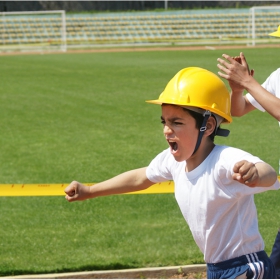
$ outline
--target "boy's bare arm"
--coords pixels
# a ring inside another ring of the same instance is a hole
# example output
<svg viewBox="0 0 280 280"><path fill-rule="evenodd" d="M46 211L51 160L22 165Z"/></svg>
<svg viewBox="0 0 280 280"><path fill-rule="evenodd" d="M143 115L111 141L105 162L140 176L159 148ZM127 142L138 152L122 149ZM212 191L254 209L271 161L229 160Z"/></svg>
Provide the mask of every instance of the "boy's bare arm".
<svg viewBox="0 0 280 280"><path fill-rule="evenodd" d="M154 183L149 180L146 176L146 167L126 172L107 180L89 187L82 184L74 180L70 185L66 187L65 191L66 195L65 198L70 202L79 200L83 200L100 196L104 196L139 191L147 188L154 184Z"/></svg>
<svg viewBox="0 0 280 280"><path fill-rule="evenodd" d="M243 91L239 92L241 91L235 92L237 91L232 90L231 95L231 112L232 116L240 117L254 110L255 108L248 100L243 94Z"/></svg>
<svg viewBox="0 0 280 280"><path fill-rule="evenodd" d="M250 187L269 187L273 185L276 181L277 179L277 175L275 170L268 164L264 162L259 162L255 164L252 163L245 160L242 161L238 162L237 162L234 167L233 169L234 173L233 175L233 179L238 181L241 183L246 185Z"/></svg>
<svg viewBox="0 0 280 280"><path fill-rule="evenodd" d="M272 116L277 120L280 122L280 99L275 96L269 92L263 87L253 78L252 78L246 87L247 90L264 109Z"/></svg>

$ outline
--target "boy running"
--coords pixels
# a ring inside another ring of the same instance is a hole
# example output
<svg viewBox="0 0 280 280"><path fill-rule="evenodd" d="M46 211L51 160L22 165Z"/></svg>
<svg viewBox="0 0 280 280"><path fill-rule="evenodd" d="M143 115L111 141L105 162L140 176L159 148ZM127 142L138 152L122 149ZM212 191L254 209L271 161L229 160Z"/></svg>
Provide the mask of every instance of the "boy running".
<svg viewBox="0 0 280 280"><path fill-rule="evenodd" d="M264 243L258 228L257 213L254 201L254 194L279 188L279 184L275 170L269 165L257 157L239 149L226 146L214 145L214 135L228 136L228 131L220 128L220 123L230 123L232 119L230 113L230 95L225 85L219 77L207 70L196 67L190 67L181 70L173 77L157 100L151 100L146 102L161 105L162 110L161 121L163 125L163 132L169 147L157 155L148 166L123 173L117 176L89 187L74 181L65 189L66 198L69 202L109 195L118 194L142 190L150 187L155 183L173 180L175 188L175 197L183 215L191 230L194 240L204 255L204 259L207 264L207 277L211 279L240 278L275 278L274 266L264 251Z"/></svg>

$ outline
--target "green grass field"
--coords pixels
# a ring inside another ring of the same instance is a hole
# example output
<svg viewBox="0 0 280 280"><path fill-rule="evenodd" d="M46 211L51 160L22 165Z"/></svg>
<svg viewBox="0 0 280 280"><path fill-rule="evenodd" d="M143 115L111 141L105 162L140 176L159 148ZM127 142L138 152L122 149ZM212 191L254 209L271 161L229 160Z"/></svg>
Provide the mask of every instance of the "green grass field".
<svg viewBox="0 0 280 280"><path fill-rule="evenodd" d="M162 51L101 53L0 56L1 87L0 96L1 123L0 128L1 142L0 157L0 183L70 183L73 179L85 183L102 181L124 171L148 165L155 155L167 147L160 122L160 106L148 104L144 100L157 98L169 80L182 68L192 66L202 67L218 73L217 60L224 52L233 56L243 51L259 82L263 82L267 76L279 66L280 48L188 51ZM63 197L0 197L1 227L0 275L5 276L9 275L126 268L180 265L203 263L203 257L197 248L172 194L150 194L146 195L122 195L99 198L83 202L67 203ZM242 118L234 118L233 123L226 126L232 131L228 138L216 138L216 143L234 146L248 151L268 162L278 171L280 155L279 139L280 131L278 123L266 113L255 111ZM280 215L277 208L279 199L276 192L267 192L256 196L261 231L269 254L279 225Z"/></svg>

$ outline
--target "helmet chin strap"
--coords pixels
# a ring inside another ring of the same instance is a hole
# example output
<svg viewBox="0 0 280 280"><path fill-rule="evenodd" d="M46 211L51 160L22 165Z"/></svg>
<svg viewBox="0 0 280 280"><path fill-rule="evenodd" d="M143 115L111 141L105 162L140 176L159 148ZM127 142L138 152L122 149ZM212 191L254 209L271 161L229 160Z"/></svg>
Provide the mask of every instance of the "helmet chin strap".
<svg viewBox="0 0 280 280"><path fill-rule="evenodd" d="M203 114L204 118L203 122L199 130L199 133L196 145L194 151L192 155L195 154L195 153L198 149L200 145L202 138L206 129L207 129L206 125L208 120L211 115L211 112L208 110L206 110Z"/></svg>

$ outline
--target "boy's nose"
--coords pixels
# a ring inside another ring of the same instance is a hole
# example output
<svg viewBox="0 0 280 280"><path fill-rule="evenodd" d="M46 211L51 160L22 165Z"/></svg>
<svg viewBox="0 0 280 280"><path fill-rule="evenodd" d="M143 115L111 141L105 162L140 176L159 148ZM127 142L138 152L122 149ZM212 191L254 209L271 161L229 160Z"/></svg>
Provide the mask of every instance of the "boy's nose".
<svg viewBox="0 0 280 280"><path fill-rule="evenodd" d="M163 129L164 134L168 134L172 133L172 131L169 126L165 125Z"/></svg>

